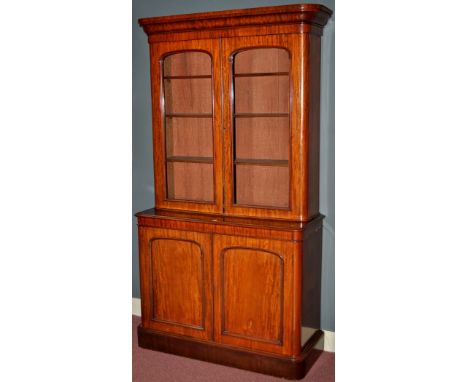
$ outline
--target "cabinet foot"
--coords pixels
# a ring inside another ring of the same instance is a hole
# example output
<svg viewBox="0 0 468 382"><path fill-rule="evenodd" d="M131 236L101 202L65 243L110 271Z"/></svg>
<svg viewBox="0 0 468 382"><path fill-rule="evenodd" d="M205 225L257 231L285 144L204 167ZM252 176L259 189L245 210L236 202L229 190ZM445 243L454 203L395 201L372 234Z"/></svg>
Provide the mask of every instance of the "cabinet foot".
<svg viewBox="0 0 468 382"><path fill-rule="evenodd" d="M295 358L244 349L240 349L212 342L198 340L146 329L139 325L138 328L138 343L140 347L178 355L256 372L294 380L301 379L305 376L322 352L319 346L323 341L323 331L317 331L306 343L301 354Z"/></svg>

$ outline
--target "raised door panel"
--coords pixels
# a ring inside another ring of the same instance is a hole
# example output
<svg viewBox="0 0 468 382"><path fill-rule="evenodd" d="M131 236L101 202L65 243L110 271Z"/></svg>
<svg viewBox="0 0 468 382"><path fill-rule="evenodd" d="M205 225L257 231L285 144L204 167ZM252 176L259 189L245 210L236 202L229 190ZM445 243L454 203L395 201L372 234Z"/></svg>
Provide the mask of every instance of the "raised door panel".
<svg viewBox="0 0 468 382"><path fill-rule="evenodd" d="M151 44L151 66L153 109L154 159L156 207L170 209L214 213L222 212L222 165L221 110L221 96L219 46L219 40L186 41Z"/></svg>
<svg viewBox="0 0 468 382"><path fill-rule="evenodd" d="M215 340L221 343L253 349L282 354L292 354L293 348L292 338L293 316L293 290L292 286L293 258L294 244L289 242L231 236L214 235L215 302Z"/></svg>
<svg viewBox="0 0 468 382"><path fill-rule="evenodd" d="M222 67L224 90L224 110L225 192L225 212L232 215L295 219L303 220L307 218L307 115L304 109L304 102L307 97L307 38L301 35L290 34L222 39Z"/></svg>
<svg viewBox="0 0 468 382"><path fill-rule="evenodd" d="M281 345L282 337L282 319L284 280L283 275L284 267L282 258L277 254L260 249L240 248L228 248L222 251L223 277L222 281L223 289L223 305L230 308L224 308L223 334L240 336ZM251 291L261 291L261 293L255 293Z"/></svg>
<svg viewBox="0 0 468 382"><path fill-rule="evenodd" d="M140 227L140 266L141 270L142 324L146 328L181 334L204 339L210 339L212 330L212 294L211 261L211 235L192 232Z"/></svg>

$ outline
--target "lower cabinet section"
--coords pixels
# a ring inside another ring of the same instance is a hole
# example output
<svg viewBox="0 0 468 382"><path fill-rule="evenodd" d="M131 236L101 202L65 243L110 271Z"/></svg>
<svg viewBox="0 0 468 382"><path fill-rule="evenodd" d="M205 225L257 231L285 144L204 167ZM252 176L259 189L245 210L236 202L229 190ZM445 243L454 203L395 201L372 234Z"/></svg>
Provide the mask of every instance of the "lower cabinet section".
<svg viewBox="0 0 468 382"><path fill-rule="evenodd" d="M292 354L293 292L293 269L294 247L293 242L222 235L214 235L187 231L140 227L140 257L143 325L149 328L242 347L282 354Z"/></svg>
<svg viewBox="0 0 468 382"><path fill-rule="evenodd" d="M163 215L152 220L140 218L139 230L141 297L142 305L142 323L138 333L140 346L290 378L295 378L304 374L319 355L317 347L323 337L320 329L321 220L293 230L288 226L283 230L272 231L262 225L257 227L243 221L244 226L230 226L224 223L201 221L194 224L192 220L168 219Z"/></svg>
<svg viewBox="0 0 468 382"><path fill-rule="evenodd" d="M294 246L291 242L220 235L215 235L214 240L215 318L215 338L216 342L254 349L283 354L291 354L292 349L291 336L291 323L293 322L292 291L293 256Z"/></svg>

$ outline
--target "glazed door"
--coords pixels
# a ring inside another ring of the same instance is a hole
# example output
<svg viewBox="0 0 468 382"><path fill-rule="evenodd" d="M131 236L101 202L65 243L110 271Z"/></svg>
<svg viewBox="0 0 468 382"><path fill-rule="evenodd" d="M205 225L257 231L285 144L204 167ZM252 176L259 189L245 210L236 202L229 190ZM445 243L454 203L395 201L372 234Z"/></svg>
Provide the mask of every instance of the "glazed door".
<svg viewBox="0 0 468 382"><path fill-rule="evenodd" d="M215 235L213 248L214 258L215 290L215 341L220 343L281 354L294 354L298 352L297 344L293 344L294 323L293 316L293 258L294 244L291 242L231 236Z"/></svg>
<svg viewBox="0 0 468 382"><path fill-rule="evenodd" d="M224 135L226 183L225 194L227 213L237 215L297 219L303 218L304 213L302 200L305 196L304 179L305 170L301 156L305 155L303 142L306 137L302 136L301 101L304 97L302 83L305 70L303 55L300 48L305 40L299 35L273 35L222 39L222 63L224 90Z"/></svg>
<svg viewBox="0 0 468 382"><path fill-rule="evenodd" d="M220 101L221 97L220 77L219 40L193 40L188 41L154 43L150 46L153 105L154 164L156 191L156 207L214 213L222 211L222 162L221 115Z"/></svg>
<svg viewBox="0 0 468 382"><path fill-rule="evenodd" d="M210 234L164 229L139 227L141 293L142 309L142 324L144 328L179 334L207 340L212 338L212 274L211 267L212 259Z"/></svg>

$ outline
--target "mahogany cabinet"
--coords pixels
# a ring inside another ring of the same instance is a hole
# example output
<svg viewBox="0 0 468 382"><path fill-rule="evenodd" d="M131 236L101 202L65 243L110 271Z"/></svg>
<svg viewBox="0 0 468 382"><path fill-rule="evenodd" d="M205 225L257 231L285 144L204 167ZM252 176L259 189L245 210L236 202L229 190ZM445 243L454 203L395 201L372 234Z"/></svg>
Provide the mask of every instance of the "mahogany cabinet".
<svg viewBox="0 0 468 382"><path fill-rule="evenodd" d="M321 5L305 4L139 19L140 24L147 34L150 47L155 191L155 208L138 213L142 318L138 337L140 346L293 379L302 378L319 355L323 334L320 330L320 300L322 217L318 210L320 95L320 35L332 11Z"/></svg>

